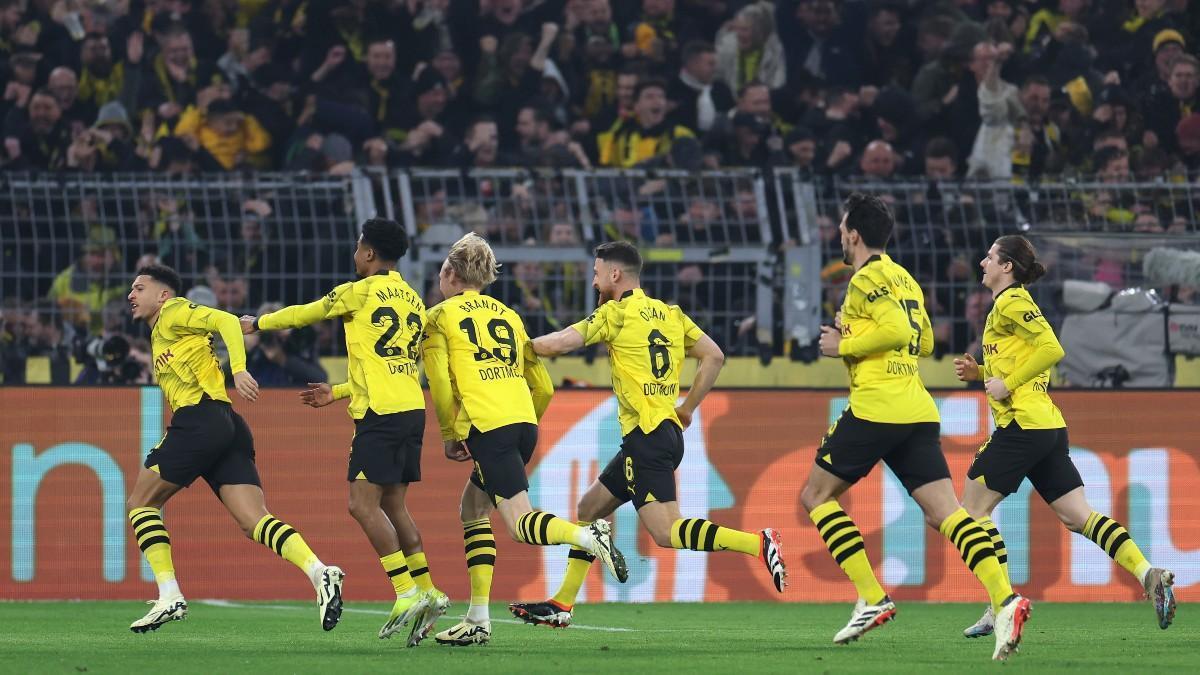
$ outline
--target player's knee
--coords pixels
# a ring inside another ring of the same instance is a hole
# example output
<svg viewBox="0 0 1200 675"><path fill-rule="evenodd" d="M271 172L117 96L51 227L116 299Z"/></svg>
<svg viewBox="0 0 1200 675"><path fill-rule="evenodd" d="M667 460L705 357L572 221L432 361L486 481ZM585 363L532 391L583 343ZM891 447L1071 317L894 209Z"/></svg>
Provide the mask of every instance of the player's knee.
<svg viewBox="0 0 1200 675"><path fill-rule="evenodd" d="M358 499L351 497L348 504L348 510L351 516L357 521L361 523L370 518L373 511L378 509L378 505L374 505L368 504L366 500Z"/></svg>
<svg viewBox="0 0 1200 675"><path fill-rule="evenodd" d="M127 514L134 509L141 508L147 506L142 499L135 499L134 495L130 495L125 504Z"/></svg>
<svg viewBox="0 0 1200 675"><path fill-rule="evenodd" d="M1083 531L1086 524L1087 516L1079 517L1079 514L1071 512L1059 511L1056 513L1060 520L1068 530L1078 533Z"/></svg>
<svg viewBox="0 0 1200 675"><path fill-rule="evenodd" d="M822 504L831 500L834 497L831 491L809 484L804 487L801 493L801 501L806 511L810 512Z"/></svg>
<svg viewBox="0 0 1200 675"><path fill-rule="evenodd" d="M674 548L669 527L651 529L650 531L651 537L657 546L664 548Z"/></svg>
<svg viewBox="0 0 1200 675"><path fill-rule="evenodd" d="M580 501L577 507L577 517L579 521L590 523L601 518L603 515L595 504L589 503L586 499Z"/></svg>

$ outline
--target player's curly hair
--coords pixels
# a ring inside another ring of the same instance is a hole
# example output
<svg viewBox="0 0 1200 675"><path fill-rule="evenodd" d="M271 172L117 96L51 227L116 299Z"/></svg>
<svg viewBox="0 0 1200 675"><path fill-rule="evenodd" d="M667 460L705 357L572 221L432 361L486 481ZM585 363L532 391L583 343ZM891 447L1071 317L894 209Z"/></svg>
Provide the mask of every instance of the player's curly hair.
<svg viewBox="0 0 1200 675"><path fill-rule="evenodd" d="M361 229L362 241L373 249L380 258L386 261L395 262L404 256L409 247L409 241L407 233L400 224L392 220L381 218L371 218L364 222Z"/></svg>
<svg viewBox="0 0 1200 675"><path fill-rule="evenodd" d="M172 290L176 296L182 295L183 282L179 274L174 270L166 265L158 264L146 265L138 269L135 276L147 276L156 281L163 284Z"/></svg>
<svg viewBox="0 0 1200 675"><path fill-rule="evenodd" d="M497 277L500 267L490 246L484 238L474 233L468 233L451 246L447 255L447 260L457 276L467 285L481 289L491 284Z"/></svg>

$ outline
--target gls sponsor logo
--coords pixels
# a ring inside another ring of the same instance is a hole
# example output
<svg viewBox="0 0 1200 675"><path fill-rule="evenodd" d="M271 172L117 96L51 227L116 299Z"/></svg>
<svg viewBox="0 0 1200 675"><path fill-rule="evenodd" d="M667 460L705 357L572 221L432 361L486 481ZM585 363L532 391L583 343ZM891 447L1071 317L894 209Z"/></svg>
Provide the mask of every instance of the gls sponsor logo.
<svg viewBox="0 0 1200 675"><path fill-rule="evenodd" d="M1023 321L1028 323L1033 321L1043 316L1040 311L1030 311L1024 313L1022 317Z"/></svg>
<svg viewBox="0 0 1200 675"><path fill-rule="evenodd" d="M867 294L867 300L872 303L878 299L890 295L889 289L885 287L874 290Z"/></svg>

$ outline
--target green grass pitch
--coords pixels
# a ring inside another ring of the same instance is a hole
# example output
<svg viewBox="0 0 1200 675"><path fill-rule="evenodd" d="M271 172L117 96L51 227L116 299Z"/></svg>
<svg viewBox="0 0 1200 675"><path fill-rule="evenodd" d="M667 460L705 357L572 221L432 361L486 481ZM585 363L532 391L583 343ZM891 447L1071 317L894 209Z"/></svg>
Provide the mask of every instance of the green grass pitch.
<svg viewBox="0 0 1200 675"><path fill-rule="evenodd" d="M746 673L757 672L914 672L1004 668L1011 672L1193 672L1200 660L1200 633L1194 620L1200 605L1180 605L1175 625L1165 631L1157 629L1150 604L1036 604L1020 653L1006 665L991 663L992 639L966 640L959 631L978 617L982 605L901 603L897 620L846 647L831 644L832 635L848 619L850 606L749 603L712 604L586 605L576 611L577 626L562 630L516 624L502 604L493 605L493 641L484 647L451 648L438 645L431 638L415 649L406 649L401 635L386 642L375 637L388 607L372 603L349 605L340 625L328 634L319 629L315 607L298 603L209 603L191 599L189 618L144 635L133 635L126 626L146 609L135 602L0 602L0 673L230 673L307 673L428 672L445 673L692 672ZM457 602L438 628L449 627L465 606Z"/></svg>

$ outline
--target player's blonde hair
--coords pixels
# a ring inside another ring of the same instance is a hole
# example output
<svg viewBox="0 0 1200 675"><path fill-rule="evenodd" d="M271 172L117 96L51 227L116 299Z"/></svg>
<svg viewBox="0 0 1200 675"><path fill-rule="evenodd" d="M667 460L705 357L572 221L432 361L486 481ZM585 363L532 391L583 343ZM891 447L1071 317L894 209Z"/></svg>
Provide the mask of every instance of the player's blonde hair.
<svg viewBox="0 0 1200 675"><path fill-rule="evenodd" d="M500 267L490 246L485 239L474 233L468 233L451 246L447 255L447 260L457 276L467 285L482 289L496 280Z"/></svg>

